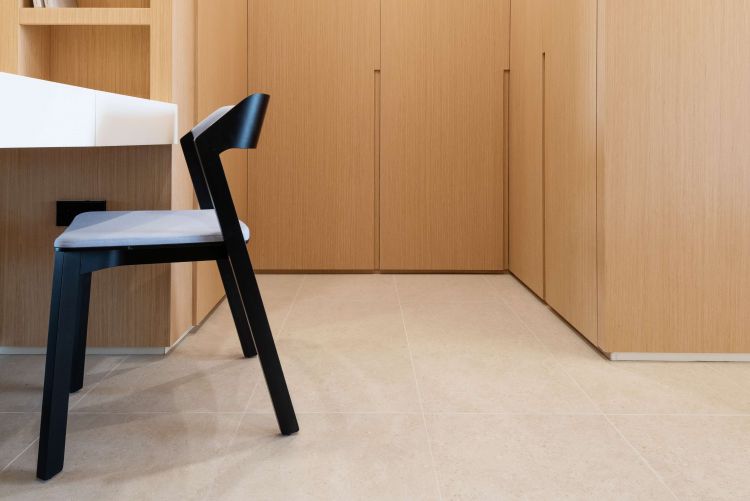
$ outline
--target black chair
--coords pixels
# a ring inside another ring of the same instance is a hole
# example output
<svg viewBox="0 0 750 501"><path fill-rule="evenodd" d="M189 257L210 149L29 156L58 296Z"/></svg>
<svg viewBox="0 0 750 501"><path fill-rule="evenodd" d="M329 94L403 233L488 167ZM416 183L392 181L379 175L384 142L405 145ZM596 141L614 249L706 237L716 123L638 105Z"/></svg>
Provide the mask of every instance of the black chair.
<svg viewBox="0 0 750 501"><path fill-rule="evenodd" d="M83 387L88 309L92 272L118 266L215 260L217 264L245 357L258 355L271 397L281 433L287 436L298 431L298 425L266 314L246 246L250 231L238 218L220 158L221 153L231 148L252 149L257 145L269 99L265 94L253 94L234 106L218 109L180 140L201 210L175 211L95 212L80 214L55 242L55 258L37 471L37 477L47 481L63 469L69 395Z"/></svg>

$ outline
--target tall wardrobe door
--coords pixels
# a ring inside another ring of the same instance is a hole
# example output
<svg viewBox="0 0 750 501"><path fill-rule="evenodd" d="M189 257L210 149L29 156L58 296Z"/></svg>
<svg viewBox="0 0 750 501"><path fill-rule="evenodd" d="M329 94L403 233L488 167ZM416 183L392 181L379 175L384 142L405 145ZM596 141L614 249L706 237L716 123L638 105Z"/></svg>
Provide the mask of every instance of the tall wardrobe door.
<svg viewBox="0 0 750 501"><path fill-rule="evenodd" d="M259 147L249 153L247 220L252 232L250 251L257 268L277 270L372 270L375 265L375 71L378 67L379 45L379 0L249 0L249 92L267 92L271 98Z"/></svg>
<svg viewBox="0 0 750 501"><path fill-rule="evenodd" d="M499 270L503 268L504 249L503 182L504 152L504 71L508 66L509 0L382 0L382 33L380 207L380 266L386 270Z"/></svg>
<svg viewBox="0 0 750 501"><path fill-rule="evenodd" d="M595 344L596 342L596 308L597 304L596 249L596 48L597 0L545 0L544 19L545 78L544 135L545 301Z"/></svg>
<svg viewBox="0 0 750 501"><path fill-rule="evenodd" d="M543 190L543 68L544 62L542 35L544 0L524 0L511 2L510 82L509 183L509 270L538 295L544 297L544 213Z"/></svg>
<svg viewBox="0 0 750 501"><path fill-rule="evenodd" d="M750 58L746 49L750 43L750 2L743 0L710 1L706 0L600 0L599 53L599 116L600 261L600 345L608 352L750 352L750 119Z"/></svg>

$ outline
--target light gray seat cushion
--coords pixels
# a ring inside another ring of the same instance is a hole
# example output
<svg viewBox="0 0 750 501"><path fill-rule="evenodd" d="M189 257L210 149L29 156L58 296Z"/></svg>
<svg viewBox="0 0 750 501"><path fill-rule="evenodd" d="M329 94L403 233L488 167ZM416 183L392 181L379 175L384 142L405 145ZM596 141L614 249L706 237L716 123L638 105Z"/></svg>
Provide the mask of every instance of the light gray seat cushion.
<svg viewBox="0 0 750 501"><path fill-rule="evenodd" d="M111 211L89 212L78 215L67 229L54 242L55 248L90 248L192 244L219 242L224 241L217 218L214 210L179 210L177 211ZM244 240L248 242L250 235L249 229L244 223L240 222Z"/></svg>

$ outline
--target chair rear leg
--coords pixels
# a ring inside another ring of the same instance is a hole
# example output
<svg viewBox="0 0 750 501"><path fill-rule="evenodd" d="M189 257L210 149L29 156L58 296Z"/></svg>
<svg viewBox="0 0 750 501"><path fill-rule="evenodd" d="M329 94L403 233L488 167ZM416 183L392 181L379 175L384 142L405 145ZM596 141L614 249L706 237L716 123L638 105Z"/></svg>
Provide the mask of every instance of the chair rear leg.
<svg viewBox="0 0 750 501"><path fill-rule="evenodd" d="M43 480L48 480L62 470L63 465L68 412L69 394L74 346L79 324L77 318L80 312L79 302L80 288L80 254L72 252L68 253L56 251L46 362L37 469L37 477Z"/></svg>
<svg viewBox="0 0 750 501"><path fill-rule="evenodd" d="M219 259L217 263L222 281L241 345L245 358L249 358L254 357L257 353L248 320L231 266L230 262L226 259Z"/></svg>
<svg viewBox="0 0 750 501"><path fill-rule="evenodd" d="M87 334L91 281L91 273L80 275L79 288L79 312L73 356L70 393L74 393L78 391L83 387L85 370L85 357Z"/></svg>
<svg viewBox="0 0 750 501"><path fill-rule="evenodd" d="M284 376L281 364L257 283L247 251L243 245L239 252L229 253L233 272L233 277L236 281L247 317L278 422L281 433L285 435L290 435L299 431L299 427Z"/></svg>

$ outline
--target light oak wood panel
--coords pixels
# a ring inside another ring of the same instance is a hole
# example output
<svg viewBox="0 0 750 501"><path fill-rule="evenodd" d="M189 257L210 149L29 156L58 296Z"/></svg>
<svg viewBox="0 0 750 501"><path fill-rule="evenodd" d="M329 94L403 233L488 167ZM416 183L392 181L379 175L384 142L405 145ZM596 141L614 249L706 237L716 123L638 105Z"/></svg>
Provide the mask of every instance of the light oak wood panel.
<svg viewBox="0 0 750 501"><path fill-rule="evenodd" d="M509 270L539 296L544 296L544 212L543 189L543 103L542 66L543 42L542 37L544 0L511 1L510 82L509 185Z"/></svg>
<svg viewBox="0 0 750 501"><path fill-rule="evenodd" d="M196 97L196 122L220 107L238 102L248 95L247 67L248 59L247 0L225 0L219 9L212 0L198 0L196 6ZM194 323L199 324L225 294L215 262L195 264ZM242 219L247 219L247 150L231 150L221 155L237 212Z"/></svg>
<svg viewBox="0 0 750 501"><path fill-rule="evenodd" d="M151 17L149 9L139 8L111 8L105 9L80 7L82 8L25 8L20 10L19 23L23 25L117 25L125 26L132 25L138 25L149 26Z"/></svg>
<svg viewBox="0 0 750 501"><path fill-rule="evenodd" d="M505 0L382 0L382 32L380 198L380 265L384 270L502 270L504 258L503 216L504 114L503 72L509 65L509 2Z"/></svg>
<svg viewBox="0 0 750 501"><path fill-rule="evenodd" d="M78 0L77 3L79 7L90 8L150 8L150 0ZM160 0L153 0L158 1Z"/></svg>
<svg viewBox="0 0 750 501"><path fill-rule="evenodd" d="M54 239L65 229L55 226L55 200L106 199L110 210L151 209L168 209L170 204L169 185L170 146L152 147L0 150L0 291L0 346L45 346L51 289ZM169 264L112 269L94 274L89 327L89 346L167 346L170 340L169 329L170 274Z"/></svg>
<svg viewBox="0 0 750 501"><path fill-rule="evenodd" d="M54 26L49 28L50 36L49 79L58 82L105 91L146 98L150 97L149 86L149 27L113 26Z"/></svg>
<svg viewBox="0 0 750 501"><path fill-rule="evenodd" d="M19 35L18 18L19 12L17 0L0 0L0 71L5 72L16 72L18 67Z"/></svg>
<svg viewBox="0 0 750 501"><path fill-rule="evenodd" d="M750 352L750 225L750 140L750 59L746 53L750 36L750 3L743 0L710 1L706 0L600 0L599 55L599 235L600 345L607 352Z"/></svg>
<svg viewBox="0 0 750 501"><path fill-rule="evenodd" d="M597 0L545 0L543 19L543 43L545 52L544 155L545 301L593 343L597 343L596 208L596 48Z"/></svg>
<svg viewBox="0 0 750 501"><path fill-rule="evenodd" d="M248 223L252 229L251 255L257 268L287 270L372 270L375 262L374 249L375 74L378 58L379 0L249 0L249 92L267 92L271 97L260 145L249 154L248 187Z"/></svg>
<svg viewBox="0 0 750 501"><path fill-rule="evenodd" d="M171 82L172 86L171 101L179 105L178 131L181 136L195 125L195 81L196 77L195 56L196 52L195 25L196 4L195 0L180 0L172 3L172 43ZM176 342L180 336L194 325L193 303L194 283L194 265L190 263L177 263L171 265L170 310L170 344ZM188 169L180 145L172 145L171 194L171 208L176 210L183 209L192 209L194 205L194 191Z"/></svg>

